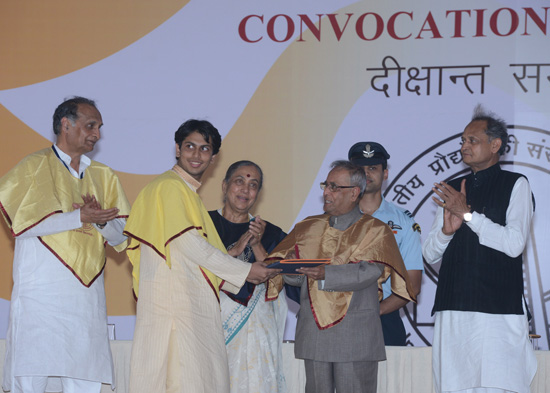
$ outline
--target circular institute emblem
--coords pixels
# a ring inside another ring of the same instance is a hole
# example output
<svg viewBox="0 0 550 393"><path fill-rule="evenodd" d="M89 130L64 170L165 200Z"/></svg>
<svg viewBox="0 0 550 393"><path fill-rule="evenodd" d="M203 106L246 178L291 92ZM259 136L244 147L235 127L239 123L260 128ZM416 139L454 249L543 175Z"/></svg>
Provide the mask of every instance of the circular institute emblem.
<svg viewBox="0 0 550 393"><path fill-rule="evenodd" d="M545 203L545 196L550 195L550 131L532 127L516 125L509 125L509 136L505 155L501 156L500 165L505 170L522 173L528 178L536 201L536 207L530 234L524 254L524 279L525 299L533 317L530 322L531 332L542 336L538 344L541 349L548 349L550 337L550 267L538 257L550 253L550 244L543 239L550 231L547 217L550 217L549 204ZM468 173L469 169L462 161L460 150L460 142L461 132L437 143L421 153L404 168L393 180L384 193L386 199L411 212L422 229L422 239L426 238L432 226L437 205L431 200L433 193L431 189L435 182L450 180ZM408 345L420 346L431 345L433 334L433 319L431 315L437 282L440 263L430 265L424 262L425 272L418 304L409 303L404 310L404 321L408 334Z"/></svg>

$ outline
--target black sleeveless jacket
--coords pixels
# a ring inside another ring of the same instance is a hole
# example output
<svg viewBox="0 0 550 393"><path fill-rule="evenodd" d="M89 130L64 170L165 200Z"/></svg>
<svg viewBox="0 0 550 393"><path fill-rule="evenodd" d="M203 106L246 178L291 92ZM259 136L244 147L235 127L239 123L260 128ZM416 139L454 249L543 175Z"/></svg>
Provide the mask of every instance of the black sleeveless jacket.
<svg viewBox="0 0 550 393"><path fill-rule="evenodd" d="M455 233L451 241L443 254L434 306L432 312L447 310L472 311L496 314L523 314L522 302L523 286L522 255L512 258L501 252L485 246L480 245L478 236L464 223ZM501 170L500 165L496 164L490 168L455 179L448 183L459 191L462 179L466 178L466 188L467 202L475 212L481 213L496 223L506 226L506 214L513 187L521 174Z"/></svg>

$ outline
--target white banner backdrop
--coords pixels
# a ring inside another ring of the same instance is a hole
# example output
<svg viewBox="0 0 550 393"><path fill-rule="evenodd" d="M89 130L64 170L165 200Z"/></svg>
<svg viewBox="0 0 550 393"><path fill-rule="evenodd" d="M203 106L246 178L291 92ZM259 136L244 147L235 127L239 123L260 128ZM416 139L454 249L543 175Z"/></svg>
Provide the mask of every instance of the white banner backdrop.
<svg viewBox="0 0 550 393"><path fill-rule="evenodd" d="M478 102L503 117L510 125L510 144L502 166L527 175L538 203L525 259L525 296L533 314L532 331L542 336L538 346L547 350L550 337L550 270L544 256L550 253L547 196L550 170L550 78L549 5L547 1L485 1L482 8L477 1L445 2L417 1L408 5L398 1L238 1L191 1L162 25L124 49L82 69L41 83L0 91L0 103L40 136L54 140L49 124L53 110L67 95L82 95L96 99L106 124L98 150L92 157L122 172L140 175L161 173L173 165L173 132L182 121L193 116L213 121L225 138L235 135L243 143L257 134L280 135L275 146L258 143L248 148L259 157L267 177L267 192L294 195L298 208L283 198L279 204L269 202L270 220L288 230L293 226L276 222L279 212L293 211L293 222L322 211L320 182L325 180L331 161L346 158L349 147L359 141L376 141L384 145L391 156L385 198L413 212L426 237L433 220L435 208L429 197L432 183L462 174L465 170L459 151L459 137ZM409 305L403 313L410 345L430 345L432 337L432 307L439 268L427 265L418 305ZM112 315L110 320L116 323L118 339L132 338L134 316ZM0 331L7 324L8 301L0 299ZM222 147L228 163L245 158ZM289 316L286 338L292 340L294 315ZM211 190L219 194L218 183ZM10 130L2 130L4 138Z"/></svg>

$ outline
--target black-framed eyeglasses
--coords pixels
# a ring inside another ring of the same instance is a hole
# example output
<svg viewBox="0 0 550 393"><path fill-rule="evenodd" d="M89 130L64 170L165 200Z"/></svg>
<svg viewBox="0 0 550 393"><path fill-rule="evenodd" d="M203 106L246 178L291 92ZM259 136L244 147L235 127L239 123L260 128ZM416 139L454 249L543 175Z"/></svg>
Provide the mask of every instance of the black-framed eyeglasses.
<svg viewBox="0 0 550 393"><path fill-rule="evenodd" d="M324 191L326 187L329 191L334 192L336 192L340 190L338 189L343 189L354 188L358 186L340 186L333 183L329 184L328 185L326 181L320 183L320 188Z"/></svg>

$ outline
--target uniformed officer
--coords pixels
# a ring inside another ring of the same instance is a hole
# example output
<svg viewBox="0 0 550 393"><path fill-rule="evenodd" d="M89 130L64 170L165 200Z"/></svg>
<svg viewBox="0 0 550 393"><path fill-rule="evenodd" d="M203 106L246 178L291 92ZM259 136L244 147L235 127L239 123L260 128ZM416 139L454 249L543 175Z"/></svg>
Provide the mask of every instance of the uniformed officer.
<svg viewBox="0 0 550 393"><path fill-rule="evenodd" d="M365 192L360 202L359 206L363 213L368 214L388 224L394 233L403 259L405 263L415 296L420 293L423 265L420 237L420 227L414 220L411 213L385 200L382 195L382 184L388 177L387 160L391 157L380 143L372 142L358 142L351 147L348 154L348 159L355 164L363 166L367 179L367 184ZM389 278L383 285L383 299L380 305L380 309L385 345L406 346L406 332L398 310L409 302L397 296L391 292L391 283Z"/></svg>

